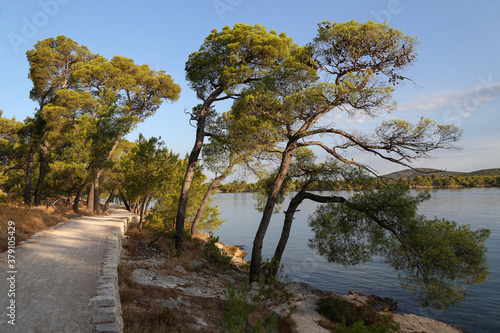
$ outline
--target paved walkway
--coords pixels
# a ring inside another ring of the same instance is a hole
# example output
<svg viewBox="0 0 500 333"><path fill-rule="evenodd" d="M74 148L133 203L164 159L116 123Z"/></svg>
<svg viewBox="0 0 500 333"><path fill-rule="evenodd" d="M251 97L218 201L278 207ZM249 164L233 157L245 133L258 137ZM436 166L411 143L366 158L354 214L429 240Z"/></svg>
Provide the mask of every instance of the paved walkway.
<svg viewBox="0 0 500 333"><path fill-rule="evenodd" d="M57 227L43 232L37 237L24 244L17 246L15 253L15 283L11 284L12 280L8 280L13 274L7 273L11 270L7 266L7 253L0 254L0 333L17 332L29 333L34 332L92 332L91 317L91 309L89 305L89 299L95 296L101 268L107 247L107 238L115 234L123 224L124 217L132 214L112 203L108 211L113 214L108 216L82 217L68 220ZM13 311L7 307L15 299L15 326L8 323L11 319L8 315ZM9 294L9 289L15 286L15 297Z"/></svg>

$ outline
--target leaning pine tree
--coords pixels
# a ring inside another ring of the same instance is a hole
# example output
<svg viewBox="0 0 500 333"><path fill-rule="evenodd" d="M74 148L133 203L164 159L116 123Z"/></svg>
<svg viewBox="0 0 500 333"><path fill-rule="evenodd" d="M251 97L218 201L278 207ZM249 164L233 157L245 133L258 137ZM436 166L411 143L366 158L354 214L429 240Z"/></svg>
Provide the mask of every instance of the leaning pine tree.
<svg viewBox="0 0 500 333"><path fill-rule="evenodd" d="M186 211L189 197L189 192L206 136L210 136L206 129L209 111L214 111L214 105L219 101L239 98L241 90L254 82L260 81L267 76L272 69L280 66L289 58L291 50L297 47L286 34L278 34L272 30L268 32L265 27L258 25L253 26L239 23L232 27L226 26L221 31L213 30L201 46L199 50L191 54L186 64L186 78L202 103L193 109L191 116L191 121L196 124L195 142L188 159L188 163L181 191L176 218L176 229L175 244L176 248L182 248L182 237L185 226Z"/></svg>
<svg viewBox="0 0 500 333"><path fill-rule="evenodd" d="M319 23L318 35L299 56L304 66L301 70L289 70L284 66L244 91L231 110L232 116L246 126L250 124L266 133L280 138L281 160L268 194L261 221L253 243L250 273L250 281L258 280L261 273L261 257L264 238L297 149L303 147L319 147L340 164L353 165L375 173L373 169L349 156L353 149L360 150L382 159L410 167L414 159L427 157L433 150L455 148L454 143L460 139L461 131L453 125L441 125L431 120L422 118L414 124L396 119L383 122L371 134L342 128L328 120L335 114L343 114L353 118L363 116L375 119L384 111L396 109L391 97L394 86L409 79L402 74L416 59L416 39L384 24L369 22L362 24L352 21L345 23ZM342 258L351 258L356 262L358 254L379 253L383 236L393 249L398 248L402 250L387 253L394 267L409 272L405 284L423 294L422 303L440 307L458 302L464 295L461 282L474 283L484 281L487 273L484 256L484 240L489 233L484 230L474 232L445 221L429 222L416 215L404 221L385 216L383 208L381 214L389 220L372 220L373 235L359 233L367 248L345 247ZM442 235L444 243L436 247L443 251L443 261L432 266L432 253L424 253L404 262L408 251L424 251L426 243L433 238L419 239L427 235ZM349 221L362 225L361 213L368 214L375 201L366 201L363 207L341 198L322 201L333 201L335 207L346 207L344 213L353 217ZM330 254L319 240L331 233L337 235L350 230L330 225L321 231L314 246L323 254ZM390 207L390 196L379 195L380 207ZM470 240L464 248L456 245L467 234ZM453 255L454 248L464 253L466 248L470 250L468 256ZM449 303L437 293L444 291L451 293ZM396 188L387 191L403 197L404 190ZM414 203L408 201L400 203L405 207L416 209ZM314 199L307 194L299 192L299 199ZM289 213L298 208L293 206Z"/></svg>

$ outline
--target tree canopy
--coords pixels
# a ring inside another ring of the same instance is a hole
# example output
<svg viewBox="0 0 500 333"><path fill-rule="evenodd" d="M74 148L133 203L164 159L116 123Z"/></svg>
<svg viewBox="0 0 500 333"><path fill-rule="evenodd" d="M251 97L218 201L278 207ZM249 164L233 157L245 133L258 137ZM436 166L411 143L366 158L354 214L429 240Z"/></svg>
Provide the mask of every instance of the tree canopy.
<svg viewBox="0 0 500 333"><path fill-rule="evenodd" d="M127 134L140 122L153 115L165 100L175 101L179 98L180 88L166 72L151 70L148 65L136 65L132 59L116 56L109 60L99 55L92 53L85 47L64 36L39 41L26 55L30 64L29 77L34 84L29 97L39 102L39 108L33 121L35 130L31 138L31 147L27 165L30 169L35 150L41 145L42 151L38 183L43 185L48 161L49 149L64 148L74 146L85 148L83 156L77 156L78 161L65 152L64 163L78 163L87 169L91 177L83 177L80 182L82 186L90 180L93 186L90 192L89 208L98 212L100 209L99 178L113 151L123 136ZM28 203L31 173L31 169L26 172L26 183L25 196ZM60 170L62 160L57 162Z"/></svg>
<svg viewBox="0 0 500 333"><path fill-rule="evenodd" d="M356 161L348 156L353 148L362 150L389 161L406 165L416 158L425 157L434 150L450 148L460 137L461 131L452 125L440 125L428 119L422 119L416 124L395 120L384 122L371 134L337 127L335 123L322 120L332 112L343 113L350 117L364 115L375 118L383 111L391 111L395 108L391 96L394 86L407 79L402 73L415 59L416 39L386 25L369 22L363 24L353 21L345 23L322 22L318 26L318 35L307 47L299 51L296 57L301 59L301 68L293 70L283 68L266 78L251 85L235 103L231 111L239 121L253 124L265 134L281 138L281 143L277 148L281 153L281 163L270 191L259 228L252 249L251 280L256 279L259 271L262 244L275 204L287 175L295 150L300 147L318 147L341 163L354 165L374 172L369 166Z"/></svg>
<svg viewBox="0 0 500 333"><path fill-rule="evenodd" d="M309 223L315 235L310 241L310 246L329 261L349 266L368 261L375 255L380 256L395 269L404 273L400 278L404 287L411 290L423 305L441 309L460 303L468 295L465 286L484 282L488 274L485 241L490 234L490 230L484 229L472 230L470 225L461 225L442 219L429 219L417 213L418 205L431 197L427 192L411 195L407 186L399 184L378 190L371 190L355 194L343 204L329 204L320 206L310 218Z"/></svg>
<svg viewBox="0 0 500 333"><path fill-rule="evenodd" d="M203 103L193 108L190 120L196 123L196 133L194 145L189 157L187 168L179 201L176 220L176 248L182 248L182 236L185 224L185 214L189 195L189 191L203 145L205 137L210 134L206 132L207 117L215 102L228 99L236 98L244 87L252 83L263 79L276 67L280 66L289 59L290 51L297 46L284 34L278 35L273 29L269 32L261 25L250 25L239 23L232 27L226 26L220 31L214 30L208 35L198 51L192 53L186 64L186 77L192 89L196 91L197 96Z"/></svg>

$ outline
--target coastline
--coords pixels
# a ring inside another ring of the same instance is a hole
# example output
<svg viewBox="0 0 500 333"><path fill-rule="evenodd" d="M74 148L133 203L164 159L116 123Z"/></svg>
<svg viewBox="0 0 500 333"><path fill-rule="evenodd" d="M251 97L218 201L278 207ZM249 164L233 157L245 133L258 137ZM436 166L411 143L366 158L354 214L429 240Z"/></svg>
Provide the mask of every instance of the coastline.
<svg viewBox="0 0 500 333"><path fill-rule="evenodd" d="M219 326L214 327L216 314L210 309L197 305L215 302L217 308L225 312L226 291L229 285L241 285L248 278L239 267L247 263L242 259L246 254L240 246L229 245L218 242L216 246L231 256L230 269L222 272L213 264L201 257L193 258L188 254L186 259L164 256L164 251L151 249L150 258L146 260L134 257L129 241L125 241L125 250L122 256L121 265L129 270L127 279L131 280L142 288L160 288L170 295L175 295L164 299L154 299L155 303L167 305L169 309L184 316L193 332L220 332ZM461 328L432 319L411 314L395 314L395 307L384 307L384 302L389 301L373 295L368 296L355 292L351 292L347 295L341 295L334 292L317 289L304 282L291 282L286 285L285 289L293 295L289 303L280 305L274 310L278 312L293 306L297 309L291 316L294 328L283 332L310 333L321 333L330 332L334 324L330 322L317 311L317 304L320 299L327 297L341 298L357 305L370 305L381 314L389 315L395 323L399 323L402 333L430 332L435 333L464 333ZM250 286L253 293L258 291L259 286L255 283ZM124 311L130 310L131 304L125 302ZM140 302L149 302L146 298ZM131 293L128 289L123 293ZM375 298L379 302L372 302Z"/></svg>

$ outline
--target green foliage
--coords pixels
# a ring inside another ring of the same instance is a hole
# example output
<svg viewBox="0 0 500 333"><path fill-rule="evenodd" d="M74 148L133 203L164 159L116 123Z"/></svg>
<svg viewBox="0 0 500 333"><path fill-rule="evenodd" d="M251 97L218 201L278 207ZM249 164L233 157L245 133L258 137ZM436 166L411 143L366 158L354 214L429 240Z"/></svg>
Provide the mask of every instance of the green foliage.
<svg viewBox="0 0 500 333"><path fill-rule="evenodd" d="M205 100L214 89L220 88L229 95L238 90L238 85L250 82L254 79L262 78L270 68L284 59L289 55L289 50L292 45L292 40L284 34L279 35L274 31L267 32L266 28L258 24L253 26L240 23L232 27L226 26L220 32L215 29L206 38L199 51L191 53L186 64L186 78L201 100Z"/></svg>
<svg viewBox="0 0 500 333"><path fill-rule="evenodd" d="M286 290L286 286L291 282L288 275L284 273L283 264L276 268L276 274L267 274L274 263L267 259L265 260L261 260L261 272L265 272L259 279L259 292L254 296L253 301L258 304L264 313L268 313L270 310L274 310L278 306L284 304L289 304L294 294ZM282 316L290 316L296 309L295 307L283 308Z"/></svg>
<svg viewBox="0 0 500 333"><path fill-rule="evenodd" d="M227 310L224 316L225 321L221 324L223 332L232 333L245 332L248 317L253 310L253 307L248 302L250 288L247 283L237 288L230 284L224 294L227 300Z"/></svg>
<svg viewBox="0 0 500 333"><path fill-rule="evenodd" d="M175 101L179 98L180 88L165 71L153 71L146 65L136 65L131 59L116 56L109 61L101 56L91 53L85 46L81 46L64 35L39 41L27 54L30 67L29 77L34 84L29 96L40 104L34 118L29 121L30 127L28 137L31 148L42 145L47 150L41 163L40 170L48 164L49 175L46 180L41 173L39 181L49 195L55 196L63 194L68 196L82 188L91 180L98 190L99 178L103 171L112 167L111 155L122 137L130 132L137 124L153 114L165 100ZM72 174L65 183L61 180ZM34 156L32 148L29 153Z"/></svg>
<svg viewBox="0 0 500 333"><path fill-rule="evenodd" d="M318 300L318 312L333 322L339 324L335 327L334 332L339 333L389 333L399 331L399 327L393 323L391 323L388 316L378 314L376 310L367 305L357 305L351 302L338 297L329 297Z"/></svg>
<svg viewBox="0 0 500 333"><path fill-rule="evenodd" d="M218 205L212 206L208 205L203 212L201 219L201 221L198 225L198 230L205 232L214 231L218 230L221 225L227 221L227 220L220 218L220 214Z"/></svg>
<svg viewBox="0 0 500 333"><path fill-rule="evenodd" d="M0 109L0 188L7 190L16 184L21 182L21 171L25 163L27 151L26 140L25 134L28 129L29 125L19 121L14 118L10 119L3 117L3 111Z"/></svg>
<svg viewBox="0 0 500 333"><path fill-rule="evenodd" d="M149 195L157 197L158 193L165 191L173 190L175 184L172 184L174 171L178 166L178 155L170 152L158 138L153 137L145 140L144 135L140 134L135 146L130 151L125 154L120 161L120 168L123 174L123 182L122 187L131 202Z"/></svg>
<svg viewBox="0 0 500 333"><path fill-rule="evenodd" d="M395 325L389 321L389 320L386 316L381 322L367 327L363 321L359 321L355 323L351 326L348 326L345 319L342 319L342 322L336 326L333 332L336 333L386 333L399 332L399 325Z"/></svg>
<svg viewBox="0 0 500 333"><path fill-rule="evenodd" d="M287 276L282 273L282 266L279 273L276 276L264 278L258 283L258 289L254 289L245 282L239 288L230 284L224 294L228 300L227 311L225 314L225 322L221 325L224 332L264 332L276 332L278 327L278 316L275 312L276 307L280 305L289 304L290 300L293 295L285 289L286 285L290 282ZM283 308L281 315L285 317L290 316L296 309L296 307ZM271 264L268 260L262 266L263 269Z"/></svg>
<svg viewBox="0 0 500 333"><path fill-rule="evenodd" d="M404 272L405 276L400 276L404 287L412 290L423 306L443 308L460 303L467 295L465 286L484 282L488 274L485 241L491 232L486 229L471 230L469 225L458 225L454 222L436 219L430 220L417 213L417 208L420 203L431 198L428 193L420 193L416 196L411 195L407 186L395 185L384 189L357 193L344 204L330 204L319 207L309 221L311 227L315 235L310 241L310 246L330 261L348 266L371 260L373 255L380 255L396 270Z"/></svg>
<svg viewBox="0 0 500 333"><path fill-rule="evenodd" d="M339 323L344 321L347 326L351 326L358 321L362 321L367 325L372 325L377 324L380 320L380 315L372 307L365 305L358 306L351 302L345 300L339 297L329 297L318 300L318 312L335 323Z"/></svg>
<svg viewBox="0 0 500 333"><path fill-rule="evenodd" d="M203 246L206 259L211 263L224 270L228 269L231 261L231 257L226 255L225 251L217 246L217 244L215 244L219 242L219 237L214 237L211 232L206 242Z"/></svg>

